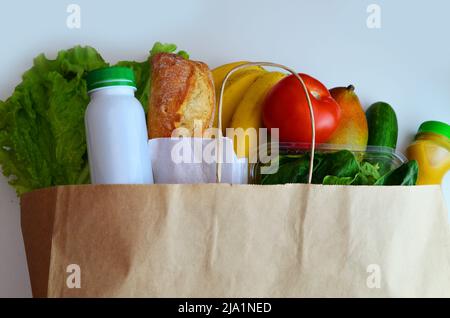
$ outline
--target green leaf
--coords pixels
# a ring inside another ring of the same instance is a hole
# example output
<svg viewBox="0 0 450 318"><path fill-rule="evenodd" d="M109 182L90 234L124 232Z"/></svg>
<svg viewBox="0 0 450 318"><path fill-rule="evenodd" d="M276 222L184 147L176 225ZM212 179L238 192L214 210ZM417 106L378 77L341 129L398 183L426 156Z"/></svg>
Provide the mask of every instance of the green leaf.
<svg viewBox="0 0 450 318"><path fill-rule="evenodd" d="M150 52L150 56L152 56L159 53L175 53L177 46L174 44L170 44L166 43L156 42ZM185 51L181 50L176 53L186 59L189 59L189 54Z"/></svg>
<svg viewBox="0 0 450 318"><path fill-rule="evenodd" d="M379 166L378 164L374 164L374 165L368 162L364 162L361 164L360 171L360 172L366 176L371 177L372 177L375 179L379 179L380 177L379 170Z"/></svg>
<svg viewBox="0 0 450 318"><path fill-rule="evenodd" d="M375 185L415 185L417 180L418 172L418 165L417 161L413 160L402 165L396 169L389 172L383 176L376 181Z"/></svg>
<svg viewBox="0 0 450 318"><path fill-rule="evenodd" d="M151 76L150 68L150 64L149 59L142 62L128 61L121 61L116 64L116 66L120 66L132 68L134 72L137 89L135 95L135 97L139 100L142 105L144 109L145 113L147 113L148 105L148 100L150 88L150 74Z"/></svg>
<svg viewBox="0 0 450 318"><path fill-rule="evenodd" d="M177 53L177 54L185 59L189 59L189 54L185 51L182 50Z"/></svg>
<svg viewBox="0 0 450 318"><path fill-rule="evenodd" d="M262 176L261 184L274 184L297 183L303 183L307 181L306 179L307 173L309 169L309 159L305 156L298 158L288 158L281 156L279 159L279 167L277 172L272 174L266 174Z"/></svg>
<svg viewBox="0 0 450 318"><path fill-rule="evenodd" d="M355 178L349 177L342 177L330 176L326 176L323 180L323 184L326 185L349 185L353 183L354 179Z"/></svg>
<svg viewBox="0 0 450 318"><path fill-rule="evenodd" d="M357 173L352 183L352 185L372 185L380 178L379 167L378 163L374 164L374 165L368 162L364 162L360 164L360 172Z"/></svg>
<svg viewBox="0 0 450 318"><path fill-rule="evenodd" d="M176 51L177 47L175 44L164 44L160 42L156 42L150 52L150 54L151 56L159 53L173 53Z"/></svg>
<svg viewBox="0 0 450 318"><path fill-rule="evenodd" d="M329 175L339 177L349 177L353 178L359 171L359 164L355 157L353 153L347 150L343 150L332 153L329 153L321 160L319 164L315 165L313 173L313 183L321 184L325 177Z"/></svg>

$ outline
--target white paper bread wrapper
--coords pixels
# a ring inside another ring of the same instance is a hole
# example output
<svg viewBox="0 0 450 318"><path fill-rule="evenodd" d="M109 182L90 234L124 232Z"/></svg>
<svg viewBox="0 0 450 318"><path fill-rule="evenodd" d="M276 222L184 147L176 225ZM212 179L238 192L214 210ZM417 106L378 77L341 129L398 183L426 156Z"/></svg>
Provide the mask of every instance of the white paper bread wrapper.
<svg viewBox="0 0 450 318"><path fill-rule="evenodd" d="M215 150L217 142L215 139L203 138L185 138L158 138L149 140L149 148L154 179L154 183L159 184L183 184L216 183L216 154ZM233 140L223 137L222 140L222 174L221 183L242 184L248 184L248 160L245 158L237 158L233 146Z"/></svg>

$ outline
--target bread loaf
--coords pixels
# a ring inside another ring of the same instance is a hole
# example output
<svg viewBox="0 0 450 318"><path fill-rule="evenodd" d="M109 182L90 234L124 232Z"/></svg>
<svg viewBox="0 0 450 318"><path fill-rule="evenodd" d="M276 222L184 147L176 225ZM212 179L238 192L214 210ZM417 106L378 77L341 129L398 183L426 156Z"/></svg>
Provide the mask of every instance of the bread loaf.
<svg viewBox="0 0 450 318"><path fill-rule="evenodd" d="M215 106L214 87L211 73L208 67L205 63L188 60L181 57L175 54L165 53L160 53L152 57L151 62L152 74L148 113L147 118L149 138L170 137L174 129L179 128L185 128L193 135L195 121L201 121L200 127L203 129L211 127L214 116Z"/></svg>

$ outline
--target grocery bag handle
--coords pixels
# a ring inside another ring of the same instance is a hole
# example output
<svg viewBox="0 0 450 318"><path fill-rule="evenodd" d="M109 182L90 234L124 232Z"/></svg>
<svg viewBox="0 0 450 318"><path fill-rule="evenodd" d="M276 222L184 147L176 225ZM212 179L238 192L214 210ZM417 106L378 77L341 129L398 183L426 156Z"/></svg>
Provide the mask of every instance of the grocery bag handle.
<svg viewBox="0 0 450 318"><path fill-rule="evenodd" d="M302 78L292 69L286 66L279 64L268 62L250 62L236 66L231 69L226 75L223 81L218 98L218 131L216 153L216 182L221 183L222 167L221 163L222 141L222 119L223 97L226 83L232 74L240 69L252 66L265 66L279 68L291 73L300 82L306 97L309 109L311 124L312 133L311 140L311 152L308 177L308 184L312 184L312 178L314 161L315 145L315 124L313 107L307 87Z"/></svg>

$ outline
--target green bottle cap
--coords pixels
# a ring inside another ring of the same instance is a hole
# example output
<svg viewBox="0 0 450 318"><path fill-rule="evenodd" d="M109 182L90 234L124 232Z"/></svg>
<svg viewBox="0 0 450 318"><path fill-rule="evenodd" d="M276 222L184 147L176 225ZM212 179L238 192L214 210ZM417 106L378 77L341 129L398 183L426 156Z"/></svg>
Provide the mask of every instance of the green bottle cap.
<svg viewBox="0 0 450 318"><path fill-rule="evenodd" d="M418 133L433 133L441 135L446 137L450 139L450 125L447 124L443 122L437 121L426 121L420 125L419 130L418 128Z"/></svg>
<svg viewBox="0 0 450 318"><path fill-rule="evenodd" d="M136 88L135 79L134 73L132 69L125 67L119 67L111 67L103 68L92 71L88 73L86 78L87 84L87 88L88 92L97 89L105 87L116 86L130 86Z"/></svg>

